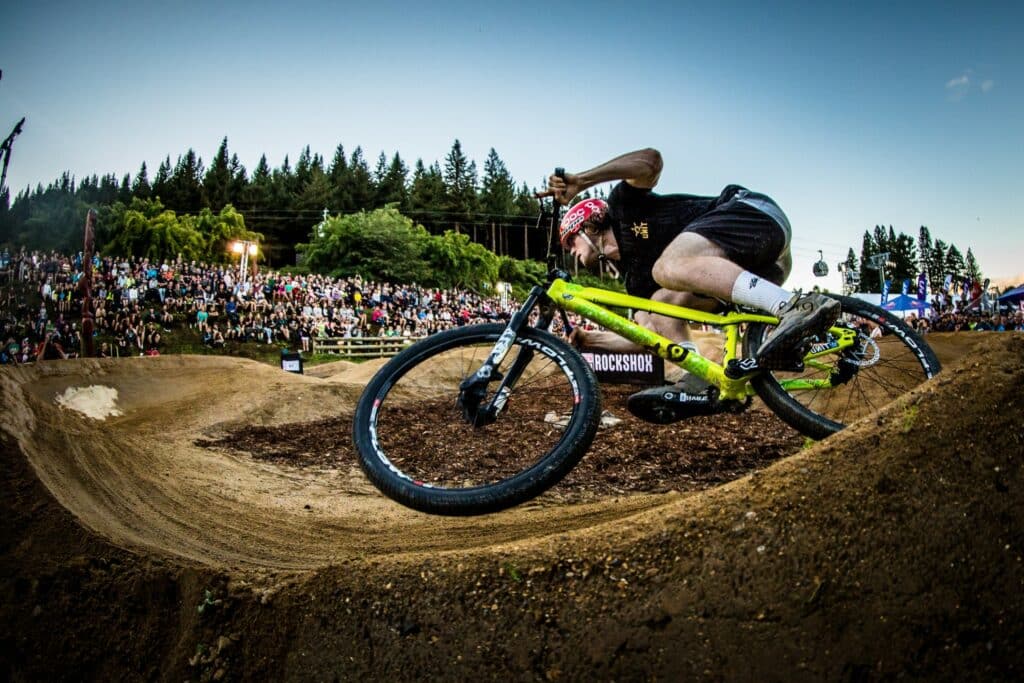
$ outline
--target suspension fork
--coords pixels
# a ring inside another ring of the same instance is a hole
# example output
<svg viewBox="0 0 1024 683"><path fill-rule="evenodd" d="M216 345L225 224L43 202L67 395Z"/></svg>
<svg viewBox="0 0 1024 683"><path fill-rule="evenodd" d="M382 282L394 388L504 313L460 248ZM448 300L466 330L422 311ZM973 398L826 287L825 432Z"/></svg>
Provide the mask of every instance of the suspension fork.
<svg viewBox="0 0 1024 683"><path fill-rule="evenodd" d="M518 355L503 376L497 369L506 358L519 334L529 325L529 317L534 308L541 306L541 316L537 324L538 328L547 329L553 318L552 308L544 288L534 287L521 307L512 317L481 367L461 382L458 401L465 419L478 428L493 423L505 405L513 388L532 359L534 351L527 347L520 347ZM491 399L485 406L481 405L487 395L487 386L493 380L498 380L499 384Z"/></svg>

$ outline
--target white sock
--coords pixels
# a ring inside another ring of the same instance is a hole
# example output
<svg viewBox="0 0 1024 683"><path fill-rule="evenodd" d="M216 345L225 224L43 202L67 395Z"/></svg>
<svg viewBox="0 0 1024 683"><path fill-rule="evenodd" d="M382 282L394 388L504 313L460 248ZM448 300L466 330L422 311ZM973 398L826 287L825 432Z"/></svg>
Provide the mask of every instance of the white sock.
<svg viewBox="0 0 1024 683"><path fill-rule="evenodd" d="M733 302L775 314L785 304L792 298L792 293L761 277L744 270L738 277L733 286L732 293Z"/></svg>

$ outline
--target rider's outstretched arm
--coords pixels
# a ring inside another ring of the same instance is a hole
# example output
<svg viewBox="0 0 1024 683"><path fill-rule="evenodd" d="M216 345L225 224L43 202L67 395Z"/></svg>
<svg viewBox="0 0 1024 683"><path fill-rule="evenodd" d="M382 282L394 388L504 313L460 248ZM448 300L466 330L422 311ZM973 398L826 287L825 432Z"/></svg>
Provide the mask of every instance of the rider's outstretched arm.
<svg viewBox="0 0 1024 683"><path fill-rule="evenodd" d="M623 180L636 187L650 189L656 185L663 167L662 157L656 149L646 148L624 154L586 171L575 174L567 173L562 177L554 175L549 177L547 191L538 193L539 197L552 196L563 205L568 203L577 195L595 185L604 182Z"/></svg>

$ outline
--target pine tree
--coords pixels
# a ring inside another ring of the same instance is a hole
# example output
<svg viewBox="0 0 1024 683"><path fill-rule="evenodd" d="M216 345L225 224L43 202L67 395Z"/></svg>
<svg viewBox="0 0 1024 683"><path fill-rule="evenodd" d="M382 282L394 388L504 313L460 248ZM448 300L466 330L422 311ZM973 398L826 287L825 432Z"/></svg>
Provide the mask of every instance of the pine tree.
<svg viewBox="0 0 1024 683"><path fill-rule="evenodd" d="M296 164L294 175L295 177L295 186L293 189L296 195L301 195L312 177L313 170L313 156L309 145L306 145L302 151Z"/></svg>
<svg viewBox="0 0 1024 683"><path fill-rule="evenodd" d="M971 248L968 248L965 259L965 265L966 275L976 282L983 281L984 277L979 265L976 260Z"/></svg>
<svg viewBox="0 0 1024 683"><path fill-rule="evenodd" d="M941 288L944 284L945 278L948 273L946 265L946 258L947 246L944 241L940 239L936 239L933 244L932 248L927 257L927 265L933 287L937 289Z"/></svg>
<svg viewBox="0 0 1024 683"><path fill-rule="evenodd" d="M956 246L951 244L946 254L946 258L945 263L947 272L953 274L955 280L962 280L967 274L962 254Z"/></svg>
<svg viewBox="0 0 1024 683"><path fill-rule="evenodd" d="M330 207L334 213L345 214L353 211L353 204L350 189L350 171L343 146L339 144L336 149L333 159L328 171L328 180L331 187L331 202Z"/></svg>
<svg viewBox="0 0 1024 683"><path fill-rule="evenodd" d="M164 203L168 208L177 212L193 214L198 213L203 206L202 187L201 179L203 174L203 167L202 160L196 154L194 150L190 148L185 155L180 156L173 174L168 183L168 196L164 198Z"/></svg>
<svg viewBox="0 0 1024 683"><path fill-rule="evenodd" d="M240 205L245 198L248 182L246 175L246 170L236 154L232 154L228 167L230 177L230 181L228 187L228 202L234 206Z"/></svg>
<svg viewBox="0 0 1024 683"><path fill-rule="evenodd" d="M874 244L876 249L876 253L886 252L890 251L890 245L888 239L888 232L884 225L876 225L874 229ZM891 231L891 225L889 230Z"/></svg>
<svg viewBox="0 0 1024 683"><path fill-rule="evenodd" d="M905 279L916 283L918 259L915 239L901 232L897 237L890 229L890 260L894 264L891 275L893 282L901 284Z"/></svg>
<svg viewBox="0 0 1024 683"><path fill-rule="evenodd" d="M142 199L148 199L152 194L152 188L148 179L147 167L145 162L142 162L140 169L135 178L132 184L132 196Z"/></svg>
<svg viewBox="0 0 1024 683"><path fill-rule="evenodd" d="M396 151L386 169L377 182L376 195L376 204L381 207L390 204L396 204L401 211L409 208L409 190L407 184L408 169Z"/></svg>
<svg viewBox="0 0 1024 683"><path fill-rule="evenodd" d="M310 212L319 212L326 208L329 210L329 206L331 199L331 187L327 175L320 164L315 163L311 165L309 178L304 187L302 193L297 199L295 206L299 210L305 212L302 219L307 223L311 222L309 216Z"/></svg>
<svg viewBox="0 0 1024 683"><path fill-rule="evenodd" d="M515 206L515 184L504 163L498 156L494 148L491 148L484 166L484 174L480 198L480 208L483 213L492 216L491 220L500 221L514 212Z"/></svg>
<svg viewBox="0 0 1024 683"><path fill-rule="evenodd" d="M477 178L475 163L468 160L463 153L460 141L456 139L445 161L443 177L446 191L444 209L448 213L452 214L451 218L462 221L469 220L477 206L477 192L476 188Z"/></svg>
<svg viewBox="0 0 1024 683"><path fill-rule="evenodd" d="M436 226L439 218L438 213L445 199L445 188L443 178L439 166L436 162L428 168L424 166L422 159L418 159L415 168L410 187L410 197L409 202L411 211L416 214L421 223L430 228Z"/></svg>
<svg viewBox="0 0 1024 683"><path fill-rule="evenodd" d="M348 192L351 197L353 211L371 210L374 198L375 190L370 171L364 158L361 147L357 146L352 155L349 165L349 181Z"/></svg>
<svg viewBox="0 0 1024 683"><path fill-rule="evenodd" d="M224 137L203 179L203 186L204 204L217 213L229 202L229 189L231 182L231 172L229 167L228 144L228 138Z"/></svg>
<svg viewBox="0 0 1024 683"><path fill-rule="evenodd" d="M380 185L384 180L387 170L388 162L385 154L382 150L378 157L376 165L372 177L374 185L379 188Z"/></svg>
<svg viewBox="0 0 1024 683"><path fill-rule="evenodd" d="M536 198L536 191L529 189L525 180L517 192L514 202L514 213L519 216L532 217L539 215L540 211L540 200Z"/></svg>
<svg viewBox="0 0 1024 683"><path fill-rule="evenodd" d="M152 185L152 197L160 198L168 193L171 173L171 165L169 155L160 164Z"/></svg>
<svg viewBox="0 0 1024 683"><path fill-rule="evenodd" d="M122 179L119 190L117 200L126 204L130 202L132 197L132 183L130 174L125 173Z"/></svg>

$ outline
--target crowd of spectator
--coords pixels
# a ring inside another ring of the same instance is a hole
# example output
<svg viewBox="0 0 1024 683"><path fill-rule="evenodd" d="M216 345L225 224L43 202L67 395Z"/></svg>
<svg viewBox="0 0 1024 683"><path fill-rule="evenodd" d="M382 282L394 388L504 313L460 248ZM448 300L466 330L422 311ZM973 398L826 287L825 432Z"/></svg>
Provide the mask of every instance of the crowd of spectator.
<svg viewBox="0 0 1024 683"><path fill-rule="evenodd" d="M176 261L155 262L144 258L94 258L92 307L98 356L158 355L165 346L167 335L185 327L193 328L204 344L214 348L245 342L276 344L308 352L316 339L366 337L419 338L455 326L508 319L518 302L464 290L448 290L364 280L360 277L342 278L263 271L240 280L237 269L227 265ZM0 339L6 340L0 352L0 364L75 357L81 347L82 294L79 281L83 275L82 256L20 251L16 254L0 253ZM985 314L975 311L947 310L931 316L911 316L906 320L919 331L1024 330L1024 315L1019 311Z"/></svg>
<svg viewBox="0 0 1024 683"><path fill-rule="evenodd" d="M186 326L195 330L204 344L216 348L243 342L281 345L309 352L315 339L366 337L418 338L453 327L508 318L517 302L462 289L450 290L363 280L360 276L339 279L321 275L292 275L266 270L241 280L236 268L227 265L175 261L155 263L144 258L117 259L94 258L92 304L98 356L157 355L165 345L166 335ZM83 274L81 256L21 252L0 262L0 275L4 292L0 336L7 341L3 363L75 356L80 346L82 299L79 282ZM42 299L37 311L29 302Z"/></svg>
<svg viewBox="0 0 1024 683"><path fill-rule="evenodd" d="M912 314L905 319L918 333L939 332L982 331L1024 331L1024 312L1017 310L983 314L977 311L964 311L948 310L929 316L919 316Z"/></svg>

